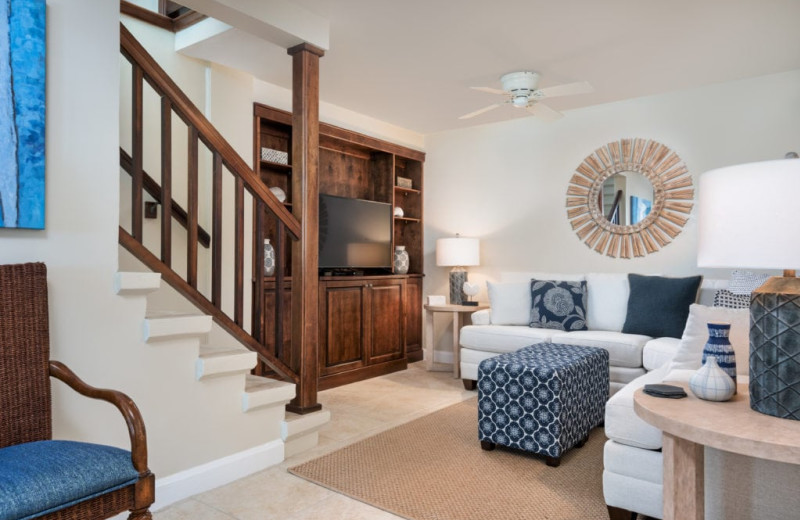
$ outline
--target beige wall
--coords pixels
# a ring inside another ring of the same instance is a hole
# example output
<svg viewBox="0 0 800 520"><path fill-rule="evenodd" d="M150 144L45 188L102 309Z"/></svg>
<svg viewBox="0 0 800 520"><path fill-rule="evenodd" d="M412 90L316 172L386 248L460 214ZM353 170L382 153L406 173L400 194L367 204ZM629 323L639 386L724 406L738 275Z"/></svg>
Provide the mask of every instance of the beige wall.
<svg viewBox="0 0 800 520"><path fill-rule="evenodd" d="M238 391L223 379L204 382L194 381L195 348L190 345L155 346L142 342L143 298L119 297L112 288L119 260L117 238L120 210L127 216L130 202L120 198L119 143L129 149L130 131L126 88L120 88L119 3L106 0L48 0L47 61L47 103L46 230L38 231L0 229L0 263L45 261L49 270L51 357L64 361L90 384L119 389L129 394L141 408L148 428L151 467L160 478L279 438L276 422L267 428L262 421L239 411ZM236 148L249 164L252 151L252 100L277 105L290 98L286 90L260 83L258 90L252 77L175 54L171 34L127 19L125 23ZM127 432L119 413L107 405L80 398L55 382L55 436L129 447ZM345 113L339 123L389 138L398 135L421 144L420 136L329 106L331 113ZM147 155L146 169L157 172L155 155ZM148 137L147 151L158 150L158 144ZM154 98L146 99L152 114Z"/></svg>
<svg viewBox="0 0 800 520"><path fill-rule="evenodd" d="M485 280L497 280L502 271L597 272L632 272L680 275L696 273L696 209L682 233L663 250L639 259L615 259L600 255L584 245L572 230L566 218L565 203L567 184L576 167L597 147L621 138L640 137L659 141L675 150L683 159L697 184L698 175L710 169L738 163L780 158L788 151L800 148L800 71L785 73L576 110L567 112L562 120L548 124L529 117L426 136L425 195L425 294L447 294L447 268L435 267L435 240L458 233L481 238L481 266L469 268L470 280L484 286L479 299L486 300ZM705 271L710 276L725 277L729 271Z"/></svg>

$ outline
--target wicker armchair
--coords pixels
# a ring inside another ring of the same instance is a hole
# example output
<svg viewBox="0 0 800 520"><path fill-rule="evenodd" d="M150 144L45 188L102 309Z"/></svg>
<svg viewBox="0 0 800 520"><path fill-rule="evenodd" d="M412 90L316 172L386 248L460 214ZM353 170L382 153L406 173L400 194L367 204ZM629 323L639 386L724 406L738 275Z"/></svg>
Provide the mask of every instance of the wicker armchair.
<svg viewBox="0 0 800 520"><path fill-rule="evenodd" d="M46 268L43 263L0 266L0 520L37 518L56 519L104 519L130 509L129 519L151 519L149 508L154 500L154 477L148 469L145 428L139 411L131 399L120 392L94 388L84 383L62 363L49 360L49 343ZM128 426L132 448L131 452L114 447L77 442L52 440L50 376L57 378L82 395L110 402L120 410Z"/></svg>

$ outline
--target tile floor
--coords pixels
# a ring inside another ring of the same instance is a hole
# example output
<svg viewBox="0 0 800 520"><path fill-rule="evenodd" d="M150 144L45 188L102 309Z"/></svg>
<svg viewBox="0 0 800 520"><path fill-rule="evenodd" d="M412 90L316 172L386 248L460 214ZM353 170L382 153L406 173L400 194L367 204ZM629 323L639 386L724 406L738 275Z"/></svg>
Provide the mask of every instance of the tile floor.
<svg viewBox="0 0 800 520"><path fill-rule="evenodd" d="M301 479L288 473L287 468L335 450L362 439L476 395L464 390L460 379L454 379L451 372L427 372L422 362L410 364L408 370L320 392L319 400L332 414L331 422L319 433L320 443L315 449L289 458L281 464L216 489L197 495L154 513L154 520L263 520L270 519L293 520L307 520L324 518L328 520L390 520L400 518Z"/></svg>

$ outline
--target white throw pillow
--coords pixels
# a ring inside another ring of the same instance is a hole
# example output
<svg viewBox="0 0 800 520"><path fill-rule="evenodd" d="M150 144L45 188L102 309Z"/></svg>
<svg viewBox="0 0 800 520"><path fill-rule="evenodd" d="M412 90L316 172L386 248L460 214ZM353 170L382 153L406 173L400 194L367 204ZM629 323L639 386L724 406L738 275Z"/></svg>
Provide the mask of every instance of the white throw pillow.
<svg viewBox="0 0 800 520"><path fill-rule="evenodd" d="M707 323L712 322L724 322L732 324L729 338L735 352L737 369L737 374L744 375L749 374L749 309L733 309L717 307L710 307L698 304L692 304L678 350L670 364L669 370L670 374L674 370L696 370L701 367L702 351L708 339Z"/></svg>
<svg viewBox="0 0 800 520"><path fill-rule="evenodd" d="M513 283L497 283L487 282L488 293L491 310L491 324L496 325L529 325L532 303L531 296L530 281Z"/></svg>
<svg viewBox="0 0 800 520"><path fill-rule="evenodd" d="M587 325L590 330L600 330L621 332L627 315L628 298L630 291L627 274L590 273L586 275L587 289Z"/></svg>

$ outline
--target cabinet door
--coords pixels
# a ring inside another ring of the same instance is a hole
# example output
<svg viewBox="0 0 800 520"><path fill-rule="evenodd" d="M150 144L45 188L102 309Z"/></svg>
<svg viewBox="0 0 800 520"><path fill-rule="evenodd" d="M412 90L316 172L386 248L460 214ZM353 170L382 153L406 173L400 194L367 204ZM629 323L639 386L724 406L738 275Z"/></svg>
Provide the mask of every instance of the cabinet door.
<svg viewBox="0 0 800 520"><path fill-rule="evenodd" d="M320 306L319 310L320 326L319 350L320 376L328 375L365 366L366 331L364 322L366 285L362 283L328 282L320 285Z"/></svg>
<svg viewBox="0 0 800 520"><path fill-rule="evenodd" d="M368 311L365 322L369 325L368 360L370 364L385 362L390 360L403 358L405 349L405 309L404 305L406 284L404 279L370 281Z"/></svg>
<svg viewBox="0 0 800 520"><path fill-rule="evenodd" d="M409 278L407 282L406 291L406 351L410 361L422 360L422 278ZM417 356L413 355L417 352Z"/></svg>
<svg viewBox="0 0 800 520"><path fill-rule="evenodd" d="M292 354L291 343L291 282L287 282L283 291L281 331L283 337L282 348L276 351L276 342L275 344L277 322L275 318L276 314L276 288L274 283L270 283L266 284L264 295L264 321L263 325L264 335L264 339L263 343L269 350L285 363L290 366L292 365L291 354Z"/></svg>

